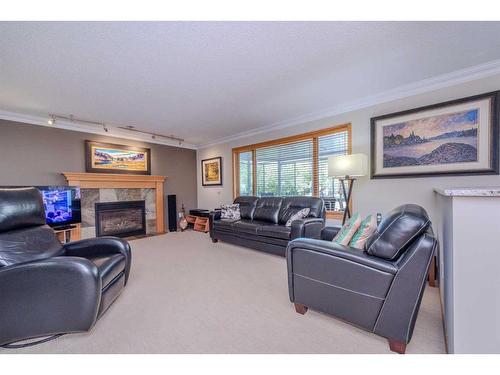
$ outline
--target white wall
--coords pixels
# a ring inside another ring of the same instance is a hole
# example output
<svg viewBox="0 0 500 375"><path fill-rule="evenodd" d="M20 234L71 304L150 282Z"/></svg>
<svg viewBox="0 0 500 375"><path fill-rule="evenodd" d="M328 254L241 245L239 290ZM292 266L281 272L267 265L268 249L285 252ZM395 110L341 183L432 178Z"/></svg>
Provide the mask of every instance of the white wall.
<svg viewBox="0 0 500 375"><path fill-rule="evenodd" d="M320 129L350 122L352 126L352 139L353 153L364 153L370 156L370 118L377 116L441 102L493 91L500 90L500 74L486 79L478 80L399 100L394 101L320 120L306 123L300 125L243 138L227 143L219 144L198 150L197 154L198 162L198 207L203 208L212 208L217 207L222 203L232 202L232 148ZM363 214L380 212L384 213L398 205L405 203L414 203L419 204L426 208L433 218L436 204L433 188L473 186L500 186L500 175L494 175L490 176L460 176L384 179L378 179L372 180L368 177L360 178L354 186L353 199L353 209ZM222 156L223 168L223 187L202 187L201 182L200 160L217 156Z"/></svg>

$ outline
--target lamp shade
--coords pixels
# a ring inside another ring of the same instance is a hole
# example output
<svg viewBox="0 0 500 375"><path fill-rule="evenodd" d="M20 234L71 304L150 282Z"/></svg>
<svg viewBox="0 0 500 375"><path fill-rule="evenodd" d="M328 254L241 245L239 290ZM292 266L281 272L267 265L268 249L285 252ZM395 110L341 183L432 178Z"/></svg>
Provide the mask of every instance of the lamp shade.
<svg viewBox="0 0 500 375"><path fill-rule="evenodd" d="M347 176L352 177L356 177L365 176L367 173L367 158L365 154L348 154L350 155L332 156L328 157L328 177L343 177Z"/></svg>

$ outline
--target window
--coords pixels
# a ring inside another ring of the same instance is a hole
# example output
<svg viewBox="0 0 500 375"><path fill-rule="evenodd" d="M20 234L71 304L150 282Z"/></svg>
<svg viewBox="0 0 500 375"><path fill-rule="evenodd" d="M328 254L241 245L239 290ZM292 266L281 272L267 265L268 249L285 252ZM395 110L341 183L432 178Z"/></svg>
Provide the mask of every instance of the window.
<svg viewBox="0 0 500 375"><path fill-rule="evenodd" d="M312 165L312 139L298 142L261 148L256 149L257 179L257 196L280 196L307 195L311 196L313 192L312 181L313 174Z"/></svg>
<svg viewBox="0 0 500 375"><path fill-rule="evenodd" d="M241 196L246 195L244 196L252 195L253 187L253 175L252 170L253 166L252 153L251 151L249 152L243 152L239 154L239 195Z"/></svg>
<svg viewBox="0 0 500 375"><path fill-rule="evenodd" d="M341 188L340 181L337 179L328 178L328 157L330 156L347 154L349 149L349 136L348 131L344 131L318 137L318 152L319 196L323 198L328 211L341 211L345 202Z"/></svg>
<svg viewBox="0 0 500 375"><path fill-rule="evenodd" d="M233 149L234 189L234 196L248 195L267 196L289 196L298 195L323 197L329 217L340 217L345 203L342 195L340 181L328 178L328 157L334 155L341 155L350 153L351 135L350 124L318 131Z"/></svg>

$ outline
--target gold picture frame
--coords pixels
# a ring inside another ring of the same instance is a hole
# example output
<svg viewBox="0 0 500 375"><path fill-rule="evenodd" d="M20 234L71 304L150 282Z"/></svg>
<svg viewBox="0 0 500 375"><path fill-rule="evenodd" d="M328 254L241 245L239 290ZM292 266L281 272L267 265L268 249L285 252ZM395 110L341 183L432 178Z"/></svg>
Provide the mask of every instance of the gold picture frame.
<svg viewBox="0 0 500 375"><path fill-rule="evenodd" d="M222 186L222 157L216 157L209 159L205 159L201 161L202 182L202 186Z"/></svg>

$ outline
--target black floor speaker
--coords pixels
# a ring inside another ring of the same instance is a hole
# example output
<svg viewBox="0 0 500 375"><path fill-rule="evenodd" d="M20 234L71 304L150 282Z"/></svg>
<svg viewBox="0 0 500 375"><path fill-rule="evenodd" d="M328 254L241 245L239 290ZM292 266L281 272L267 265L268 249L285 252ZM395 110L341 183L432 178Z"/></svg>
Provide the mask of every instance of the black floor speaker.
<svg viewBox="0 0 500 375"><path fill-rule="evenodd" d="M168 225L169 231L177 231L177 216L176 199L176 195L168 195L167 197L168 211Z"/></svg>

